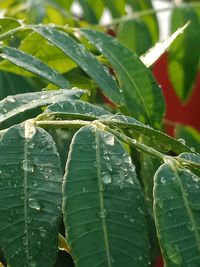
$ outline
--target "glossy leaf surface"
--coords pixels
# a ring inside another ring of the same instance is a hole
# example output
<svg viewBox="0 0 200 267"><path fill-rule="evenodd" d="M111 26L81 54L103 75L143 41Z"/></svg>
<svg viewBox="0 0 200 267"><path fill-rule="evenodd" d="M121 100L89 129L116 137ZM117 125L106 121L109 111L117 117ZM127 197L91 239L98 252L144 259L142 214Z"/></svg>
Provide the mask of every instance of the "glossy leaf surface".
<svg viewBox="0 0 200 267"><path fill-rule="evenodd" d="M186 169L176 167L174 164L164 163L158 170L155 176L154 201L154 210L157 232L163 255L165 264L165 266L175 267L176 266L196 266L200 265L200 199L199 195L200 185L200 178L193 173Z"/></svg>
<svg viewBox="0 0 200 267"><path fill-rule="evenodd" d="M76 266L86 267L91 266L95 266L98 261L98 266L128 266L148 266L148 244L143 203L143 197L139 183L136 176L135 167L131 161L131 159L123 147L119 142L112 134L99 130L95 127L82 127L75 135L72 141L66 167L66 175L63 189L64 195L64 205L63 207L66 232Z"/></svg>
<svg viewBox="0 0 200 267"><path fill-rule="evenodd" d="M120 95L118 86L116 82L109 73L105 72L103 65L81 44L76 41L66 33L59 31L52 27L35 27L34 30L40 34L45 38L51 43L59 48L68 56L76 62L90 77L94 79L101 89L104 94L111 100L118 105L120 102Z"/></svg>
<svg viewBox="0 0 200 267"><path fill-rule="evenodd" d="M56 259L58 230L61 206L61 182L62 176L59 157L54 142L49 134L42 129L36 129L33 125L27 124L14 126L2 134L0 141L0 237L0 245L4 252L8 265L12 267L21 266L42 266L47 267L52 266Z"/></svg>
<svg viewBox="0 0 200 267"><path fill-rule="evenodd" d="M156 84L149 70L145 67L137 56L128 49L121 44L115 39L103 33L86 29L80 30L97 48L108 59L112 65L114 69L119 80L124 98L125 104L121 102L121 106L126 105L125 110L127 110L128 114L143 122L151 125L158 126L162 118L164 111L164 102L162 94L160 88Z"/></svg>
<svg viewBox="0 0 200 267"><path fill-rule="evenodd" d="M85 93L84 92L83 90L66 90L62 90L46 91L31 93L20 94L13 96L9 96L1 101L0 102L0 111L1 109L0 118L0 122L1 128L4 122L11 118L20 113L24 113L29 110L39 107L54 103L60 101L65 97L66 98L78 98Z"/></svg>

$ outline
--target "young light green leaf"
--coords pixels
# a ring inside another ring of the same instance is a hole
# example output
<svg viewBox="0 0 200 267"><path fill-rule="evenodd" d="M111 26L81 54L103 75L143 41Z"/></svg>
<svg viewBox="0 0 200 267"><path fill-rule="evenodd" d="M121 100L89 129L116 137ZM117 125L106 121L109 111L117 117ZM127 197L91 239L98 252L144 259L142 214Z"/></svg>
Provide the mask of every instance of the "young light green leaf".
<svg viewBox="0 0 200 267"><path fill-rule="evenodd" d="M169 71L169 75L170 79L179 98L183 101L187 101L191 94L194 82L197 74L200 54L199 49L200 38L199 31L199 20L198 15L195 10L191 7L181 8L177 8L173 9L171 24L171 30L172 32L190 20L190 26L185 30L184 34L180 35L173 43L170 47L169 52L169 66L168 64Z"/></svg>
<svg viewBox="0 0 200 267"><path fill-rule="evenodd" d="M154 210L157 232L164 260L165 266L200 266L200 229L199 225L200 211L200 198L199 194L200 184L200 178L188 170L176 167L175 164L165 163L157 170L155 177L154 200Z"/></svg>
<svg viewBox="0 0 200 267"><path fill-rule="evenodd" d="M154 47L150 48L147 52L140 57L140 59L144 64L147 67L149 67L155 63L158 59L169 47L179 35L183 33L186 28L188 27L189 23L188 21L184 26L175 31L173 34L163 41L156 43Z"/></svg>
<svg viewBox="0 0 200 267"><path fill-rule="evenodd" d="M103 33L87 29L82 29L81 31L99 50L104 56L108 58L114 69L121 85L122 93L124 97L125 103L121 103L121 107L128 111L129 115L130 115L143 122L149 124L153 126L159 127L160 122L163 116L164 110L164 101L162 93L160 89L155 82L150 72L142 63L137 56L137 55L132 52L121 44L115 39Z"/></svg>
<svg viewBox="0 0 200 267"><path fill-rule="evenodd" d="M112 101L117 104L119 104L121 99L120 98L120 94L118 86L116 82L112 76L106 71L101 63L97 60L93 54L86 50L84 46L76 41L71 37L67 33L59 31L53 27L47 26L41 27L33 27L34 31L38 33L48 40L51 43L62 50L65 54L75 61L90 77L94 79L99 86L103 93Z"/></svg>
<svg viewBox="0 0 200 267"><path fill-rule="evenodd" d="M121 144L112 134L99 130L95 127L82 127L74 136L71 145L66 168L66 173L63 187L64 199L63 209L66 232L73 256L76 266L86 267L93 266L98 262L99 266L111 267L112 266L120 267L123 265L127 267L132 266L144 267L149 265L147 231L145 220L143 197L139 183L136 176L135 167L126 151Z"/></svg>
<svg viewBox="0 0 200 267"><path fill-rule="evenodd" d="M19 266L41 266L46 267L53 266L57 256L58 236L59 223L61 214L61 186L62 174L60 164L60 160L54 142L49 134L42 129L36 128L28 123L22 125L18 125L10 128L1 136L0 145L0 241L0 245L4 253L8 266L14 267Z"/></svg>
<svg viewBox="0 0 200 267"><path fill-rule="evenodd" d="M4 47L0 46L1 53L0 56L1 57L26 70L29 71L34 74L45 79L61 88L69 88L70 86L69 82L60 74L54 69L49 67L45 63L33 56L26 53L15 48L8 47ZM0 69L4 66L0 64Z"/></svg>
<svg viewBox="0 0 200 267"><path fill-rule="evenodd" d="M12 96L9 96L1 101L0 102L0 128L2 128L4 123L5 122L9 119L20 113L23 113L29 110L31 110L37 107L39 107L51 104L63 100L63 98L78 98L85 93L83 92L85 91L76 89L70 90L66 90L62 90L46 91L31 93L20 94Z"/></svg>

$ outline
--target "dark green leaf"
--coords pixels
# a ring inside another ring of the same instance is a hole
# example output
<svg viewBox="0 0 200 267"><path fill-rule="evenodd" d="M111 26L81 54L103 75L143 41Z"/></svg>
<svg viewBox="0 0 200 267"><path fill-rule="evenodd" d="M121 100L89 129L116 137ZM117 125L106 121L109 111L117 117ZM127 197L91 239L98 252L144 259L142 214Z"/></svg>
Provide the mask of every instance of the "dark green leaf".
<svg viewBox="0 0 200 267"><path fill-rule="evenodd" d="M164 258L165 266L175 267L176 266L200 266L200 197L199 193L200 187L200 178L188 170L179 168L173 163L169 162L162 165L158 170L155 176L154 201L154 209L157 231L158 236L162 251L162 254Z"/></svg>
<svg viewBox="0 0 200 267"><path fill-rule="evenodd" d="M64 215L64 221L66 228L66 235L72 249L72 253L76 266L86 267L98 265L103 267L112 266L119 267L124 266L128 267L133 266L141 267L148 266L148 244L142 193L139 183L136 176L135 167L132 163L131 159L123 147L119 142L112 134L99 130L95 127L82 127L75 135L72 141L66 167L66 175L63 189L64 195L64 203L63 207Z"/></svg>
<svg viewBox="0 0 200 267"><path fill-rule="evenodd" d="M150 124L153 126L160 127L159 125L164 113L164 101L162 93L160 89L155 82L150 72L143 64L137 56L128 49L121 44L115 39L103 33L87 29L80 30L99 50L102 54L106 56L111 63L116 73L120 83L123 95L125 100L125 104L123 108L128 111L129 115L133 116L137 119L145 123Z"/></svg>
<svg viewBox="0 0 200 267"><path fill-rule="evenodd" d="M112 114L102 108L83 101L75 100L69 99L71 100L60 101L57 103L50 105L45 111L45 113L54 113L55 117L64 119L65 118L74 118L72 117L82 119L93 120L103 115L110 115Z"/></svg>
<svg viewBox="0 0 200 267"><path fill-rule="evenodd" d="M45 87L45 84L41 83L39 83L39 81L32 78L20 76L12 73L1 71L0 72L0 89L1 87L0 94L0 100L1 100L7 96L9 95L13 95L23 93L32 92L40 90Z"/></svg>
<svg viewBox="0 0 200 267"><path fill-rule="evenodd" d="M1 129L4 124L4 122L20 113L24 113L26 111L39 107L51 104L63 100L63 98L78 98L85 93L84 92L83 90L55 90L53 91L45 91L32 93L20 94L13 96L9 96L1 101L0 102L0 111L1 109L0 118L0 127Z"/></svg>
<svg viewBox="0 0 200 267"><path fill-rule="evenodd" d="M177 155L183 152L187 151L191 151L190 148L185 145L184 144L162 132L150 127L147 125L143 124L131 117L130 117L123 115L111 115L113 116L105 117L105 116L101 118L102 123L103 123L110 126L116 126L122 129L129 130L131 130L131 132L126 134L130 135L130 137L135 138L140 140L142 136L143 138L143 142L147 145L152 147L164 153L169 152L173 152Z"/></svg>
<svg viewBox="0 0 200 267"><path fill-rule="evenodd" d="M190 7L185 8L175 8L172 13L171 30L173 32L179 27L184 25L186 22L190 21L190 25L185 31L183 35L179 36L171 46L169 52L169 72L171 80L177 95L183 101L187 101L192 92L193 84L194 84L198 69L199 58L200 54L199 50L200 36L199 31L200 25L199 21L198 16L195 11Z"/></svg>
<svg viewBox="0 0 200 267"><path fill-rule="evenodd" d="M87 22L88 21L90 23L96 24L98 23L101 16L103 12L104 7L101 0L100 1L96 1L94 6L94 1L92 0L78 0L78 1L81 6L83 10L83 16Z"/></svg>
<svg viewBox="0 0 200 267"><path fill-rule="evenodd" d="M183 159L187 160L188 163L187 166L189 168L197 175L200 176L200 156L199 154L184 152L185 153L181 153L177 158L179 159Z"/></svg>
<svg viewBox="0 0 200 267"><path fill-rule="evenodd" d="M34 27L34 30L40 34L50 42L59 48L67 55L72 59L91 77L95 80L101 89L104 94L115 103L118 104L120 103L120 95L118 86L116 82L109 73L105 72L103 65L81 44L76 41L66 33L59 31L52 27L46 26L48 27Z"/></svg>
<svg viewBox="0 0 200 267"><path fill-rule="evenodd" d="M4 132L3 136L1 136L0 145L0 241L0 245L4 252L8 265L12 267L21 266L40 266L47 267L52 266L56 259L58 242L57 242L59 222L61 213L61 182L62 176L59 157L54 143L50 135L42 129L36 128L28 123L22 126L15 126Z"/></svg>
<svg viewBox="0 0 200 267"><path fill-rule="evenodd" d="M40 77L44 78L50 82L62 88L69 88L70 86L68 82L64 79L64 77L55 70L46 65L45 63L35 57L28 54L15 48L7 47L0 47L1 52L0 57L4 58L16 65L35 74ZM1 69L1 64L0 67Z"/></svg>

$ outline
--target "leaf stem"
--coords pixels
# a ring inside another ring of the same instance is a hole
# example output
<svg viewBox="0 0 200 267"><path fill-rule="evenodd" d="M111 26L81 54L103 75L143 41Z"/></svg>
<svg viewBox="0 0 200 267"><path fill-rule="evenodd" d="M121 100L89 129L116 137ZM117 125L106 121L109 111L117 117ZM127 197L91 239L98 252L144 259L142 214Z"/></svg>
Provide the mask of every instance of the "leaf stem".
<svg viewBox="0 0 200 267"><path fill-rule="evenodd" d="M35 125L44 128L79 128L84 126L91 125L92 122L90 121L75 120L69 121L71 120L55 120L47 121L49 120L44 120L42 121L35 121Z"/></svg>

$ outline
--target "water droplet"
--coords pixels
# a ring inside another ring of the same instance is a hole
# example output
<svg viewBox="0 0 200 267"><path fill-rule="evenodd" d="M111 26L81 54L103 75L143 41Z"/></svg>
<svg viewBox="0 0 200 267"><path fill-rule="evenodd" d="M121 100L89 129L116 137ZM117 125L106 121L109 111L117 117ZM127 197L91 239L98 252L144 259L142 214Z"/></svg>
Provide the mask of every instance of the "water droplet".
<svg viewBox="0 0 200 267"><path fill-rule="evenodd" d="M48 145L46 149L48 150L46 151L50 151L53 150L53 146L49 145Z"/></svg>
<svg viewBox="0 0 200 267"><path fill-rule="evenodd" d="M32 218L30 217L28 217L26 218L27 224L30 224L32 220Z"/></svg>
<svg viewBox="0 0 200 267"><path fill-rule="evenodd" d="M37 187L38 185L36 181L33 181L32 183L33 187Z"/></svg>
<svg viewBox="0 0 200 267"><path fill-rule="evenodd" d="M109 163L107 163L106 166L108 170L108 171L112 171L112 165Z"/></svg>
<svg viewBox="0 0 200 267"><path fill-rule="evenodd" d="M96 149L97 148L97 144L95 143L94 144L93 143L91 147L93 148L91 149Z"/></svg>
<svg viewBox="0 0 200 267"><path fill-rule="evenodd" d="M102 180L104 184L110 184L112 180L112 179L111 175L107 172L102 172L101 174Z"/></svg>
<svg viewBox="0 0 200 267"><path fill-rule="evenodd" d="M22 239L22 242L25 247L28 243L28 241L27 237L24 236Z"/></svg>
<svg viewBox="0 0 200 267"><path fill-rule="evenodd" d="M114 135L109 134L105 134L107 135L104 135L104 140L105 144L110 145L114 145L114 140L115 142Z"/></svg>
<svg viewBox="0 0 200 267"><path fill-rule="evenodd" d="M97 162L95 160L93 163L94 168L95 167L97 167Z"/></svg>
<svg viewBox="0 0 200 267"><path fill-rule="evenodd" d="M34 199L35 198L30 198L28 201L28 206L33 209L40 210L41 210L41 205L38 200Z"/></svg>
<svg viewBox="0 0 200 267"><path fill-rule="evenodd" d="M104 208L103 210L99 212L99 217L101 218L105 218L107 216L106 211Z"/></svg>
<svg viewBox="0 0 200 267"><path fill-rule="evenodd" d="M47 233L45 228L41 226L42 227L39 227L40 236L44 238L46 237Z"/></svg>
<svg viewBox="0 0 200 267"><path fill-rule="evenodd" d="M160 180L162 184L165 184L166 182L166 178L165 177L161 177Z"/></svg>
<svg viewBox="0 0 200 267"><path fill-rule="evenodd" d="M120 165L122 164L122 159L117 157L114 159L115 164L119 166Z"/></svg>
<svg viewBox="0 0 200 267"><path fill-rule="evenodd" d="M10 102L14 103L16 100L14 96L7 96L7 98L6 99Z"/></svg>
<svg viewBox="0 0 200 267"><path fill-rule="evenodd" d="M184 145L186 144L185 140L183 138L179 138L176 140Z"/></svg>
<svg viewBox="0 0 200 267"><path fill-rule="evenodd" d="M131 163L131 159L130 156L129 156L126 154L124 154L123 157L123 162L129 164Z"/></svg>
<svg viewBox="0 0 200 267"><path fill-rule="evenodd" d="M39 240L37 243L37 248L40 249L41 249L41 242Z"/></svg>
<svg viewBox="0 0 200 267"><path fill-rule="evenodd" d="M28 258L28 266L31 267L36 267L37 265L36 260L35 262L32 256Z"/></svg>
<svg viewBox="0 0 200 267"><path fill-rule="evenodd" d="M20 167L25 171L30 172L34 172L35 167L34 163L30 160L22 160L21 164L20 162Z"/></svg>
<svg viewBox="0 0 200 267"><path fill-rule="evenodd" d="M190 222L187 226L187 229L192 232L193 230L194 232L194 225L191 223Z"/></svg>

